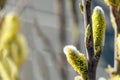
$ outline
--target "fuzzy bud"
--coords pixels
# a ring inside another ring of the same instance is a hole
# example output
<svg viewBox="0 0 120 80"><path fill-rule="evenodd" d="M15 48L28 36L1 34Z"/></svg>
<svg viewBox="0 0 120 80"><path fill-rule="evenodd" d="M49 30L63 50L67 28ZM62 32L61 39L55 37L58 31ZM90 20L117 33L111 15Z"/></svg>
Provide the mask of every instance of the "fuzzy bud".
<svg viewBox="0 0 120 80"><path fill-rule="evenodd" d="M89 39L90 37L90 32L91 34L90 29L90 25L88 23L88 26L86 28L85 35L86 39Z"/></svg>
<svg viewBox="0 0 120 80"><path fill-rule="evenodd" d="M66 56L67 60L72 67L73 67L76 72L77 72L85 78L87 78L88 71L86 61L85 55L79 52L76 48L77 47L75 47L71 45L67 45L69 46L65 46L64 49L63 49Z"/></svg>
<svg viewBox="0 0 120 80"><path fill-rule="evenodd" d="M93 33L93 37L94 43L95 53L99 51L101 48L102 47L104 46L104 40L105 34L106 24L104 12L102 8L98 6L96 8L95 6L92 16L92 23Z"/></svg>

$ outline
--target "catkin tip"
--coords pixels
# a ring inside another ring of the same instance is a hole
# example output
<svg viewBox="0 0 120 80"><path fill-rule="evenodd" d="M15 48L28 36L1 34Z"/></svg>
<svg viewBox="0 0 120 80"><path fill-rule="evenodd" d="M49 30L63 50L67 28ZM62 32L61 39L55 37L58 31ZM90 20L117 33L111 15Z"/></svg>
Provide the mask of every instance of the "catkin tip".
<svg viewBox="0 0 120 80"><path fill-rule="evenodd" d="M103 14L104 14L104 12L102 8L103 7L97 6L96 6L93 11L96 12L94 11L98 11Z"/></svg>
<svg viewBox="0 0 120 80"><path fill-rule="evenodd" d="M75 46L71 45L67 45L63 48L63 52L66 54L64 55L68 54L68 50L70 49L76 51L77 50Z"/></svg>

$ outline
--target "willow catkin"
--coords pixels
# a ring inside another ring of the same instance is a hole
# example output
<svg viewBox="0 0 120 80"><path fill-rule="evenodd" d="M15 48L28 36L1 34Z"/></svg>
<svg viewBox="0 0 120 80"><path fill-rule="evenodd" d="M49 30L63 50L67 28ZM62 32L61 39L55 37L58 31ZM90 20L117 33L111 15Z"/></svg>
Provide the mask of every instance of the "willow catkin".
<svg viewBox="0 0 120 80"><path fill-rule="evenodd" d="M99 52L99 50L102 49L100 48L104 46L104 42L105 34L106 24L104 12L102 8L98 6L96 8L95 6L92 16L92 23L93 35L93 39L94 43L95 53Z"/></svg>
<svg viewBox="0 0 120 80"><path fill-rule="evenodd" d="M73 67L75 71L79 73L81 75L83 76L81 77L87 78L88 71L86 61L85 55L79 52L74 46L70 45L64 47L64 52L66 56L67 60L72 67Z"/></svg>
<svg viewBox="0 0 120 80"><path fill-rule="evenodd" d="M19 17L16 13L12 12L11 12L7 14L4 19L2 26L1 36L1 40L0 40L2 44L9 43L12 39L13 41L13 37L15 37L15 35L19 32L20 26L20 21Z"/></svg>
<svg viewBox="0 0 120 80"><path fill-rule="evenodd" d="M6 49L7 51L12 40L14 40L14 38L18 32L20 27L20 21L19 17L16 13L12 12L9 12L6 16L5 14L4 20L2 24L2 26L0 38L0 58L1 56L5 56L5 54L3 53Z"/></svg>

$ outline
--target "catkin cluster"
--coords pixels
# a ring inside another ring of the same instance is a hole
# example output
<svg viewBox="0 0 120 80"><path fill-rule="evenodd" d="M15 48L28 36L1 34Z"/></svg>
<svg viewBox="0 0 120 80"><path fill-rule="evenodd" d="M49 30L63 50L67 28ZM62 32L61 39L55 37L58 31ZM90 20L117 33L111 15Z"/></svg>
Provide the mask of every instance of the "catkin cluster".
<svg viewBox="0 0 120 80"><path fill-rule="evenodd" d="M19 69L22 65L26 58L27 54L27 45L25 37L21 34L19 33L20 27L20 19L18 15L14 12L10 12L5 15L1 25L0 26L1 26L0 31L0 76L2 79L3 80L18 80L18 71Z"/></svg>
<svg viewBox="0 0 120 80"><path fill-rule="evenodd" d="M92 15L92 26L89 24L88 24L86 29L85 36L86 41L90 41L89 40L91 37L91 33L93 36L93 41L94 47L93 45L95 53L93 57L96 56L97 56L97 58L94 59L99 59L98 57L100 57L98 53L100 53L102 50L103 45L104 47L104 41L105 33L106 25L104 12L101 7L98 6L96 7L95 8ZM66 56L67 60L72 67L73 67L75 71L79 73L81 76L79 76L75 77L75 80L86 80L88 77L88 72L87 63L86 63L87 61L85 55L79 52L74 46L69 45L64 47L64 52Z"/></svg>

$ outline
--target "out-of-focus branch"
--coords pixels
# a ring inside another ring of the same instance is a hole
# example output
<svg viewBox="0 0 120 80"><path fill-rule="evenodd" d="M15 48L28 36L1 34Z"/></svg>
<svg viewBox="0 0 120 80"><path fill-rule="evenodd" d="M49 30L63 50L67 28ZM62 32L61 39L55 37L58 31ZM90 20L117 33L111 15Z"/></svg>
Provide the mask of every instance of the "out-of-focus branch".
<svg viewBox="0 0 120 80"><path fill-rule="evenodd" d="M39 37L41 37L41 38L43 41L45 45L46 50L45 48L45 50L49 52L49 56L50 56L52 61L54 64L55 66L56 64L56 60L57 62L56 55L56 54L53 47L52 46L51 42L49 40L45 35L40 28L40 27L37 20L36 19L35 17L34 22L33 24L36 29L36 31Z"/></svg>
<svg viewBox="0 0 120 80"><path fill-rule="evenodd" d="M20 16L24 10L25 9L27 5L31 0L18 0L15 7L17 9L15 10Z"/></svg>
<svg viewBox="0 0 120 80"><path fill-rule="evenodd" d="M117 41L116 43L116 40L118 36L120 33L120 10L117 9L117 7L111 6L110 9L111 15L115 16L114 17L115 22L113 24L114 29L115 33L115 44L114 42L115 45L114 56L115 54L114 59L115 59L114 62L114 68L116 73L120 73L120 61L116 60L117 59L115 58L120 59L119 57L120 55L119 56L120 52L118 49L118 45L119 46ZM112 19L113 19L113 18L112 17ZM114 24L115 24L115 25L114 26Z"/></svg>
<svg viewBox="0 0 120 80"><path fill-rule="evenodd" d="M105 2L109 7L111 16L109 17L111 17L111 21L114 29L115 34L114 41L114 68L113 72L110 73L110 75L114 73L115 74L120 74L120 49L119 51L120 47L120 43L119 45L120 41L119 43L120 37L120 0L104 0ZM109 73L111 69L109 69L108 71Z"/></svg>
<svg viewBox="0 0 120 80"><path fill-rule="evenodd" d="M65 0L58 0L57 5L57 9L59 17L59 31L60 45L60 53L58 58L59 60L58 59L59 63L59 67L60 73L62 80L67 80L68 78L67 79L67 74L66 69L67 71L66 67L67 69L67 62L64 54L63 53L63 48L65 45L66 40L66 36L65 25L66 25L65 20Z"/></svg>
<svg viewBox="0 0 120 80"><path fill-rule="evenodd" d="M73 19L74 24L73 29L73 36L74 40L73 38L74 41L73 42L77 48L78 49L80 50L80 36L79 23L79 18L77 10L76 5L77 0L70 0L71 7L70 5L71 8Z"/></svg>

